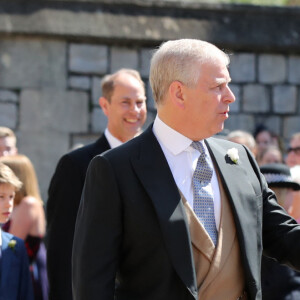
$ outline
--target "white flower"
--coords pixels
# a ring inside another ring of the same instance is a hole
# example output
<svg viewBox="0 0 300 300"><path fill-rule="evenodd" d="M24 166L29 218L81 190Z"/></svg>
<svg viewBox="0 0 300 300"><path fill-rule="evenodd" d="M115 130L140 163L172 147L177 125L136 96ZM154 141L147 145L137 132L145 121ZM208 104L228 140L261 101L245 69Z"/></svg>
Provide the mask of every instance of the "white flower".
<svg viewBox="0 0 300 300"><path fill-rule="evenodd" d="M228 150L227 153L227 154L232 161L236 164L237 164L239 158L238 151L236 148L232 148Z"/></svg>

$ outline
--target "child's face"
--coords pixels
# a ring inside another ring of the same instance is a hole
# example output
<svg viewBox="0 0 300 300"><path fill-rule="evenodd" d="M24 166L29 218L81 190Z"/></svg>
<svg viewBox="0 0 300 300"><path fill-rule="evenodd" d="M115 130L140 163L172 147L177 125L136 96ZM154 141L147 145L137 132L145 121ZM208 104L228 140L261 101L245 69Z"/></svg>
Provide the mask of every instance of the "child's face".
<svg viewBox="0 0 300 300"><path fill-rule="evenodd" d="M11 184L5 183L1 183L0 186L0 223L4 223L7 222L12 212L13 208L13 203L15 195L15 189Z"/></svg>

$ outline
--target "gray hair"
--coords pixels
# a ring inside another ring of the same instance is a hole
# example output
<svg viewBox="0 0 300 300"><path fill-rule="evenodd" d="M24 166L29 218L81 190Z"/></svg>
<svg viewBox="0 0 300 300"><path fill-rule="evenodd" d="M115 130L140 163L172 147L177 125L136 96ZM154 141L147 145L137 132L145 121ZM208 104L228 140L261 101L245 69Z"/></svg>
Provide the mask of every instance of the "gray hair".
<svg viewBox="0 0 300 300"><path fill-rule="evenodd" d="M212 44L204 41L193 39L181 39L179 40L169 41L162 44L152 57L150 69L150 82L154 99L157 104L162 103L164 97L170 85L174 81L179 81L188 86L193 87L197 84L201 70L201 65L209 60L213 60L217 57L222 57L224 60L227 67L229 64L229 56L221 50Z"/></svg>
<svg viewBox="0 0 300 300"><path fill-rule="evenodd" d="M244 138L247 142L246 146L250 148L251 149L255 148L256 144L255 140L252 134L246 131L240 130L236 130L231 132L227 135L227 139L230 140L236 138Z"/></svg>

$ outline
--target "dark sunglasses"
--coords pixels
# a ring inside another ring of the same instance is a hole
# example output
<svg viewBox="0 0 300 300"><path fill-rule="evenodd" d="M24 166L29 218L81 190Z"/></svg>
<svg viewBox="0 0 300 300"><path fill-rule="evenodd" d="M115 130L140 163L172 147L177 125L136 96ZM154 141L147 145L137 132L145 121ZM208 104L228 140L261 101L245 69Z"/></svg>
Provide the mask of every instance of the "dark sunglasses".
<svg viewBox="0 0 300 300"><path fill-rule="evenodd" d="M295 152L296 155L300 155L300 147L296 147L294 148L288 148L287 152L290 153L291 152Z"/></svg>

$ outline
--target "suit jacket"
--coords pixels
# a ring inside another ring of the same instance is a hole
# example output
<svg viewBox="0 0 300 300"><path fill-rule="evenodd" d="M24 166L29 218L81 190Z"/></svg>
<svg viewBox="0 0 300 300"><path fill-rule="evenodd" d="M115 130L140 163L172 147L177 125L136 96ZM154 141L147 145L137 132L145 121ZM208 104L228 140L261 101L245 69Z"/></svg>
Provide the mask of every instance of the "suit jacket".
<svg viewBox="0 0 300 300"><path fill-rule="evenodd" d="M89 163L93 157L111 148L110 147L104 133L96 142L65 154L60 160L51 181L48 192L48 198L46 211L47 221L47 232L46 236L47 252L47 264L49 283L49 300L72 300L71 275L71 257L74 231L76 218L87 169Z"/></svg>
<svg viewBox="0 0 300 300"><path fill-rule="evenodd" d="M0 300L34 300L32 281L30 275L28 258L25 246L23 240L12 235L6 232L1 231L2 241L2 247L1 268L0 275L1 273L0 286ZM15 240L17 242L12 250L8 245L11 240Z"/></svg>
<svg viewBox="0 0 300 300"><path fill-rule="evenodd" d="M75 300L114 299L133 300L163 300L168 299L177 300L197 299L197 286L188 221L179 192L161 148L150 127L143 134L121 146L93 159L88 170L76 224L73 248L73 294ZM261 300L260 269L263 241L266 253L300 269L300 227L276 202L274 194L268 187L254 159L246 148L241 145L219 139L209 138L207 145L218 171L232 210L241 252L241 256L249 299ZM237 147L240 158L236 165L225 153L233 147ZM114 285L116 275L119 282L115 292Z"/></svg>

